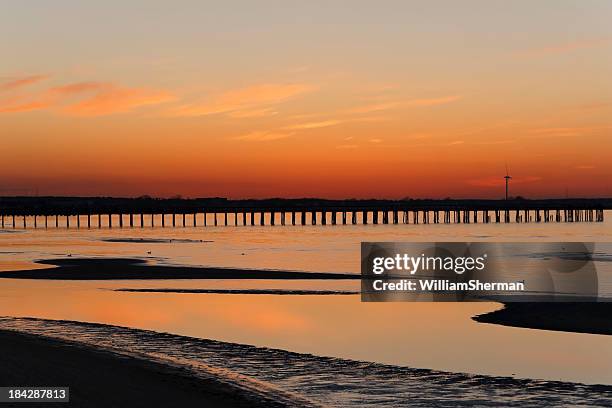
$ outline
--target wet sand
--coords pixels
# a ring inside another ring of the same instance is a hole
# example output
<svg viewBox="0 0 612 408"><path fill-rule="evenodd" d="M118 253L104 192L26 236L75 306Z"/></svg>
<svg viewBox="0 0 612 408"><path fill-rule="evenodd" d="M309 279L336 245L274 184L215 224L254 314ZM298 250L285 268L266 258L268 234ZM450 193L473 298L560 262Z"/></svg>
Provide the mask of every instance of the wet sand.
<svg viewBox="0 0 612 408"><path fill-rule="evenodd" d="M209 243L214 242L210 240L194 239L163 238L106 238L100 240L104 242L121 243Z"/></svg>
<svg viewBox="0 0 612 408"><path fill-rule="evenodd" d="M545 303L539 302L514 302L505 304L504 308L485 314L472 317L476 322L496 324L515 327L595 334L612 335L612 302L578 302L574 303L564 302Z"/></svg>
<svg viewBox="0 0 612 408"><path fill-rule="evenodd" d="M612 406L612 386L583 384L557 381L490 376L404 367L292 352L278 349L183 336L125 327L61 320L50 320L27 318L0 318L0 346L9 352L0 354L0 377L18 385L23 384L70 385L73 406L166 406L189 407L198 403L202 406L313 406L404 407L467 406ZM113 395L106 395L109 388L115 391Z"/></svg>
<svg viewBox="0 0 612 408"><path fill-rule="evenodd" d="M355 274L306 272L273 270L206 267L193 267L160 265L148 264L146 260L135 258L61 258L35 261L38 264L54 266L50 268L0 272L0 278L29 279L78 280L99 280L162 279L359 279L361 275Z"/></svg>
<svg viewBox="0 0 612 408"><path fill-rule="evenodd" d="M204 379L192 377L184 370L137 358L119 355L106 351L94 349L85 345L68 343L53 339L44 338L0 329L0 376L3 386L70 386L70 402L58 404L62 406L85 407L149 407L153 406L182 407L233 407L284 406L273 401L251 396L243 390L221 382L214 378ZM47 403L14 403L1 406L17 406L40 407L54 405Z"/></svg>

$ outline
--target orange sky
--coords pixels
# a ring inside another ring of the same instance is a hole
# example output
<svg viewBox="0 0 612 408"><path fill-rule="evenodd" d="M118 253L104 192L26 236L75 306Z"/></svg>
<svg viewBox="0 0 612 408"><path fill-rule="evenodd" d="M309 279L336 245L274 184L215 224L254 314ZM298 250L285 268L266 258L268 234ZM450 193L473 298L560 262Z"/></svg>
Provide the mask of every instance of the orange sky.
<svg viewBox="0 0 612 408"><path fill-rule="evenodd" d="M255 5L210 6L188 1L172 7L164 2L88 5L59 0L52 8L15 3L0 18L0 51L4 58L0 73L0 139L2 143L0 194L127 195L261 197L503 197L506 162L512 175L511 194L533 197L566 196L612 196L612 81L608 78L612 68L612 3L595 1L587 3L567 1L499 3L473 0L461 5L454 2L345 2L291 5L270 1Z"/></svg>

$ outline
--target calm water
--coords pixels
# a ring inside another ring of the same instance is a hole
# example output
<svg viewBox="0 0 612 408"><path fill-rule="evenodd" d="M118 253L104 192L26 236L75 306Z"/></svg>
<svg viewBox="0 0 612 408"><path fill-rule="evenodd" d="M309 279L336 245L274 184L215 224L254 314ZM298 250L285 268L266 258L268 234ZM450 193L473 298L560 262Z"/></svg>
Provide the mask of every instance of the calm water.
<svg viewBox="0 0 612 408"><path fill-rule="evenodd" d="M318 355L410 367L502 376L612 384L612 339L606 336L523 329L475 323L470 317L501 307L494 303L361 303L358 295L295 295L140 293L111 291L118 288L320 289L359 290L358 282L213 280L167 281L37 281L0 279L0 315L61 319L108 324ZM161 228L12 230L0 233L0 270L31 268L33 260L62 257L142 257L159 264L263 268L329 272L359 272L359 242L364 241L589 241L612 242L612 213L606 213L606 223L547 224L407 225L350 226ZM109 242L104 240L119 238L166 239L174 242Z"/></svg>

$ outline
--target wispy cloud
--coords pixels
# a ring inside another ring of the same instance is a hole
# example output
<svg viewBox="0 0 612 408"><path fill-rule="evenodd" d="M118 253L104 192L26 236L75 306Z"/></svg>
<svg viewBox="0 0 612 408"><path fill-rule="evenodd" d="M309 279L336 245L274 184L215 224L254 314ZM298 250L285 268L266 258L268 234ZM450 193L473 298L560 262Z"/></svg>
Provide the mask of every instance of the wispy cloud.
<svg viewBox="0 0 612 408"><path fill-rule="evenodd" d="M13 113L47 109L71 115L88 116L93 116L127 112L142 106L158 104L175 100L175 96L165 91L145 88L126 87L116 84L105 82L86 81L62 85L20 95L12 99L6 99L0 102L0 113Z"/></svg>
<svg viewBox="0 0 612 408"><path fill-rule="evenodd" d="M371 116L369 117L364 117L352 118L349 122L374 123L387 121L391 119L390 117L380 116Z"/></svg>
<svg viewBox="0 0 612 408"><path fill-rule="evenodd" d="M292 125L284 127L284 129L291 130L303 130L321 128L333 126L343 123L343 120L325 120L327 121L309 122Z"/></svg>
<svg viewBox="0 0 612 408"><path fill-rule="evenodd" d="M457 141L453 141L446 144L448 146L460 145L465 143L465 141L461 140L455 140Z"/></svg>
<svg viewBox="0 0 612 408"><path fill-rule="evenodd" d="M105 88L112 87L112 83L103 82L88 81L84 82L79 82L58 86L48 89L47 94L59 96L67 96L83 94L85 93L103 90Z"/></svg>
<svg viewBox="0 0 612 408"><path fill-rule="evenodd" d="M0 112L7 113L47 109L70 115L91 116L128 112L140 107L178 101L178 96L165 90L142 87L131 87L109 82L83 81L53 86L42 89L27 90L10 93L0 100ZM263 84L227 91L210 97L208 101L193 103L176 103L163 111L171 116L198 116L224 113L233 118L255 118L277 115L274 106L315 90L317 88L308 84L291 83L287 84ZM31 75L0 82L0 91L9 90L20 90L28 85L43 81L48 76L40 75Z"/></svg>
<svg viewBox="0 0 612 408"><path fill-rule="evenodd" d="M427 106L432 106L448 104L460 100L462 96L456 95L447 96L432 98L420 98L403 101L396 101L378 102L355 107L339 112L345 114L363 114L386 111L394 109Z"/></svg>
<svg viewBox="0 0 612 408"><path fill-rule="evenodd" d="M376 112L383 111L395 108L401 104L398 102L386 102L384 103L378 103L370 104L349 109L343 111L343 113L350 114L360 114Z"/></svg>
<svg viewBox="0 0 612 408"><path fill-rule="evenodd" d="M12 103L0 103L0 113L16 113L33 111L43 109L49 107L49 102L41 100L35 100L31 101Z"/></svg>
<svg viewBox="0 0 612 408"><path fill-rule="evenodd" d="M280 132L260 131L251 132L246 134L235 137L234 139L238 140L251 141L256 141L260 142L265 141L271 141L275 140L284 139L292 136L295 134L292 132Z"/></svg>
<svg viewBox="0 0 612 408"><path fill-rule="evenodd" d="M33 93L22 92L22 88L41 82L49 78L47 75L30 75L13 78L0 83L0 92L8 92L8 94L3 96L0 100L0 113L10 113L27 112L45 108L50 105L49 98L39 93L41 92Z"/></svg>
<svg viewBox="0 0 612 408"><path fill-rule="evenodd" d="M277 115L279 111L277 111L272 108L265 108L261 109L248 110L229 112L228 115L233 118L252 118L267 117Z"/></svg>
<svg viewBox="0 0 612 408"><path fill-rule="evenodd" d="M454 102L460 100L462 97L458 95L447 96L434 98L427 98L413 99L406 102L405 105L410 107L415 106L431 106L442 105Z"/></svg>
<svg viewBox="0 0 612 408"><path fill-rule="evenodd" d="M354 118L345 120L335 119L331 119L319 121L299 123L281 127L277 130L264 132L254 132L233 138L239 140L253 140L264 141L281 139L287 137L292 136L296 133L303 131L326 128L346 123L366 121L371 119L379 120L379 118ZM382 142L382 139L371 139L370 143L378 143ZM353 139L353 136L348 136L343 139L348 142Z"/></svg>
<svg viewBox="0 0 612 408"><path fill-rule="evenodd" d="M255 111L263 109L272 105L278 104L315 90L316 87L306 84L261 84L239 89L228 91L212 97L209 101L199 103L185 104L178 106L169 113L174 116L203 116L207 115L228 113L240 111Z"/></svg>
<svg viewBox="0 0 612 408"><path fill-rule="evenodd" d="M25 76L17 78L13 78L5 82L0 84L0 90L4 91L18 89L47 79L50 77L47 75L32 75L28 76Z"/></svg>
<svg viewBox="0 0 612 408"><path fill-rule="evenodd" d="M78 115L93 116L129 112L136 108L149 105L154 105L172 101L177 98L168 92L151 89L122 87L109 84L95 91L93 96L68 105L63 108L63 111L70 114Z"/></svg>
<svg viewBox="0 0 612 408"><path fill-rule="evenodd" d="M587 170L594 169L595 167L594 165L582 164L584 165L579 165L575 166L575 169L582 170Z"/></svg>
<svg viewBox="0 0 612 408"><path fill-rule="evenodd" d="M553 127L551 128L544 128L534 129L529 132L542 137L557 137L578 136L583 133L583 128L559 127Z"/></svg>
<svg viewBox="0 0 612 408"><path fill-rule="evenodd" d="M353 150L358 148L358 145L356 144L342 144L336 146L336 149L347 150Z"/></svg>
<svg viewBox="0 0 612 408"><path fill-rule="evenodd" d="M395 90L399 88L399 84L389 83L377 83L375 84L367 84L359 86L358 89L363 92L369 94L383 94Z"/></svg>

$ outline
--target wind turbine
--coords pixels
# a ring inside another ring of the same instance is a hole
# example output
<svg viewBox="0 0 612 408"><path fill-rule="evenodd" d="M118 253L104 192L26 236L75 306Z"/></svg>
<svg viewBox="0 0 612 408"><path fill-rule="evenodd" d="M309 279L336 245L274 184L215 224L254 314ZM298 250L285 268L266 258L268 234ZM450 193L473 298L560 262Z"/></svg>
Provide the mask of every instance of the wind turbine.
<svg viewBox="0 0 612 408"><path fill-rule="evenodd" d="M510 175L509 177L508 167L506 163L506 175L504 176L505 182L505 200L508 200L509 180L513 178Z"/></svg>

